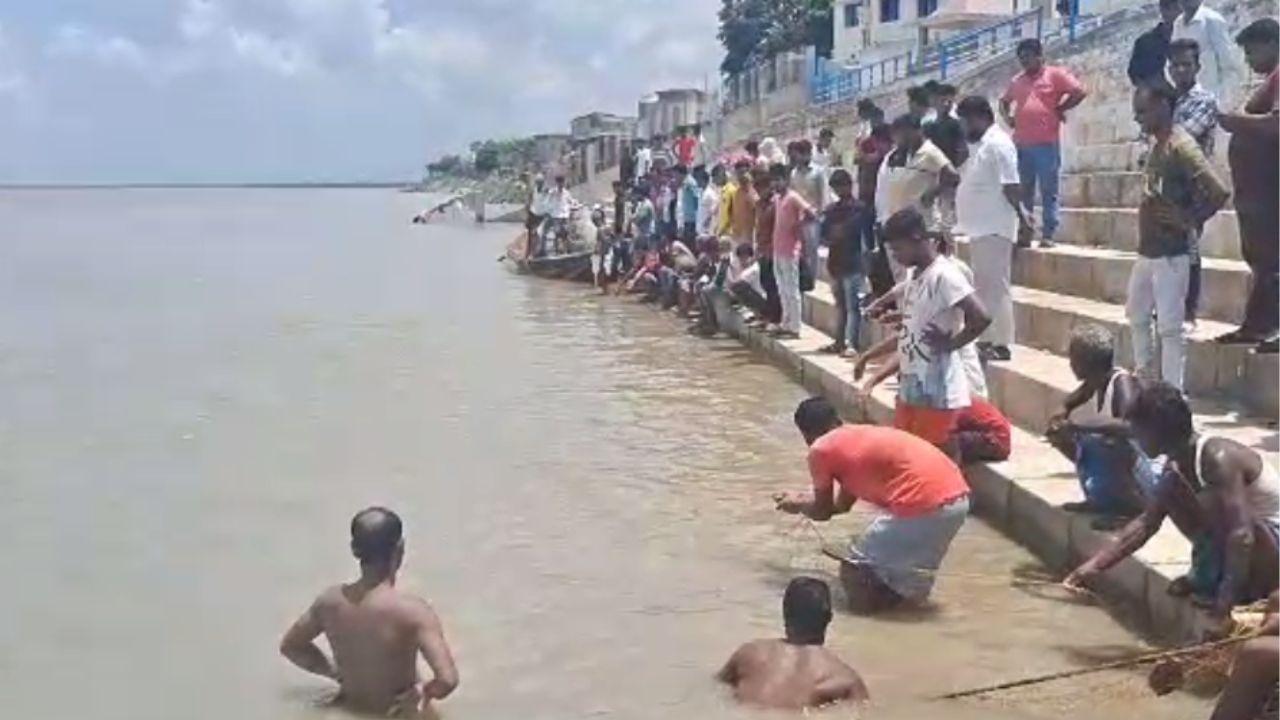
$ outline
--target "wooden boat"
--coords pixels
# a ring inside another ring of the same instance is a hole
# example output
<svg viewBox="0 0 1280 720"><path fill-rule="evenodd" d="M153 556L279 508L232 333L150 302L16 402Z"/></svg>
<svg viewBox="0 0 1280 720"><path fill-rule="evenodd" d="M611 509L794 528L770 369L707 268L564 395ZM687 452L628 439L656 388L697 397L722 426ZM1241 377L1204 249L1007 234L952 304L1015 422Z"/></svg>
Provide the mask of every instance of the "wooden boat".
<svg viewBox="0 0 1280 720"><path fill-rule="evenodd" d="M529 259L525 259L525 234L521 232L506 250L506 258L510 267L519 273L533 275L544 278L585 282L592 282L591 251L584 251L538 257Z"/></svg>

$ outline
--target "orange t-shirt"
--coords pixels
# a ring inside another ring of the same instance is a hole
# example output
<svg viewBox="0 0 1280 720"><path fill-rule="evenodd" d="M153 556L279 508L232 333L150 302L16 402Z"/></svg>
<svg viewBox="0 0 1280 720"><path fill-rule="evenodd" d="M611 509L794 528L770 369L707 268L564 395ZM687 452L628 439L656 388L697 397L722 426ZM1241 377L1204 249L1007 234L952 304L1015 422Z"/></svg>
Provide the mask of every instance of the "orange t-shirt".
<svg viewBox="0 0 1280 720"><path fill-rule="evenodd" d="M830 494L836 482L845 494L881 507L893 515L907 517L925 514L968 494L969 488L959 468L941 451L924 440L902 431L886 427L866 425L843 425L818 439L810 448L808 463L816 494Z"/></svg>

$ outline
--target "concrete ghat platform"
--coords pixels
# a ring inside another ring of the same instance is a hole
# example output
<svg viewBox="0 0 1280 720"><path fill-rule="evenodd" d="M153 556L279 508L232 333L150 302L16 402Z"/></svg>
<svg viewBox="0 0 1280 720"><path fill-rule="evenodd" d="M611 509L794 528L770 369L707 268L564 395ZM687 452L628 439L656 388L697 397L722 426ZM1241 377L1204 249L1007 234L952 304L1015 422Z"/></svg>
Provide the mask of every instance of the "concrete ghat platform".
<svg viewBox="0 0 1280 720"><path fill-rule="evenodd" d="M1129 278L1138 257L1136 253L1108 248L1064 244L1049 248L1019 249L1013 267L1013 283L1061 294L1089 298L1119 305L1127 302ZM1203 280L1199 316L1203 318L1233 324L1239 323L1243 316L1243 299L1248 297L1250 281L1249 268L1243 261L1206 257L1202 259ZM960 258L970 262L968 238L960 237L957 241Z"/></svg>
<svg viewBox="0 0 1280 720"><path fill-rule="evenodd" d="M1057 239L1070 244L1108 248L1119 251L1136 252L1138 243L1137 208L1093 208L1063 207L1060 213L1060 226ZM1236 213L1230 209L1218 212L1206 225L1201 240L1201 253L1203 258L1217 258L1242 261Z"/></svg>
<svg viewBox="0 0 1280 720"><path fill-rule="evenodd" d="M1008 462L970 466L964 470L972 489L975 511L1020 544L1030 548L1053 572L1064 573L1110 541L1110 536L1089 528L1091 517L1067 513L1060 509L1061 503L1081 499L1072 465L1042 440L1018 427L1013 427L1013 455ZM1102 600L1140 630L1163 641L1179 643L1198 639L1205 626L1204 616L1187 602L1167 596L1168 583L1187 571L1191 546L1168 522L1141 551L1103 575L1097 589ZM726 324L730 334L789 373L810 392L828 398L846 418L861 422L891 423L895 389L889 382L867 397L857 390L851 379L851 362L842 358L815 352L831 338L806 324L799 339L779 340L748 327L735 312Z"/></svg>

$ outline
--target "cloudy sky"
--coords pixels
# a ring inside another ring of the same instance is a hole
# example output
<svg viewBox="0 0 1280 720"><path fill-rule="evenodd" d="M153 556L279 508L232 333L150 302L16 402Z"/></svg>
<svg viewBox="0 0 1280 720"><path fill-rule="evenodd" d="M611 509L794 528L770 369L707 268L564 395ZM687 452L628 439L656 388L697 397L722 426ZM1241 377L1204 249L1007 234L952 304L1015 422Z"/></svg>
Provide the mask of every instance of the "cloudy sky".
<svg viewBox="0 0 1280 720"><path fill-rule="evenodd" d="M565 129L570 116L595 109L634 114L637 96L665 85L702 85L720 60L715 36L717 0L110 0L0 0L0 182L191 182L382 179L413 178L424 161L444 151L460 149L474 139Z"/></svg>

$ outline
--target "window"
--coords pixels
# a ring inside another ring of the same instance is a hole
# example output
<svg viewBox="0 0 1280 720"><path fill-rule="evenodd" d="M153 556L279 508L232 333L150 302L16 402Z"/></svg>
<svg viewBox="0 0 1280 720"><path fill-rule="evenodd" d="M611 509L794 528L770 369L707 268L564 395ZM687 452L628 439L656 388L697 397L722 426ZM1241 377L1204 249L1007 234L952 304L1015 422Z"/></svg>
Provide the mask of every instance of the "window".
<svg viewBox="0 0 1280 720"><path fill-rule="evenodd" d="M917 0L917 16L921 18L927 17L937 11L938 7L938 0Z"/></svg>
<svg viewBox="0 0 1280 720"><path fill-rule="evenodd" d="M855 2L847 4L843 7L844 21L844 27L849 28L859 27L860 23L860 12L861 2Z"/></svg>
<svg viewBox="0 0 1280 720"><path fill-rule="evenodd" d="M880 17L879 19L881 23L893 22L898 20L900 15L900 0L880 0Z"/></svg>

